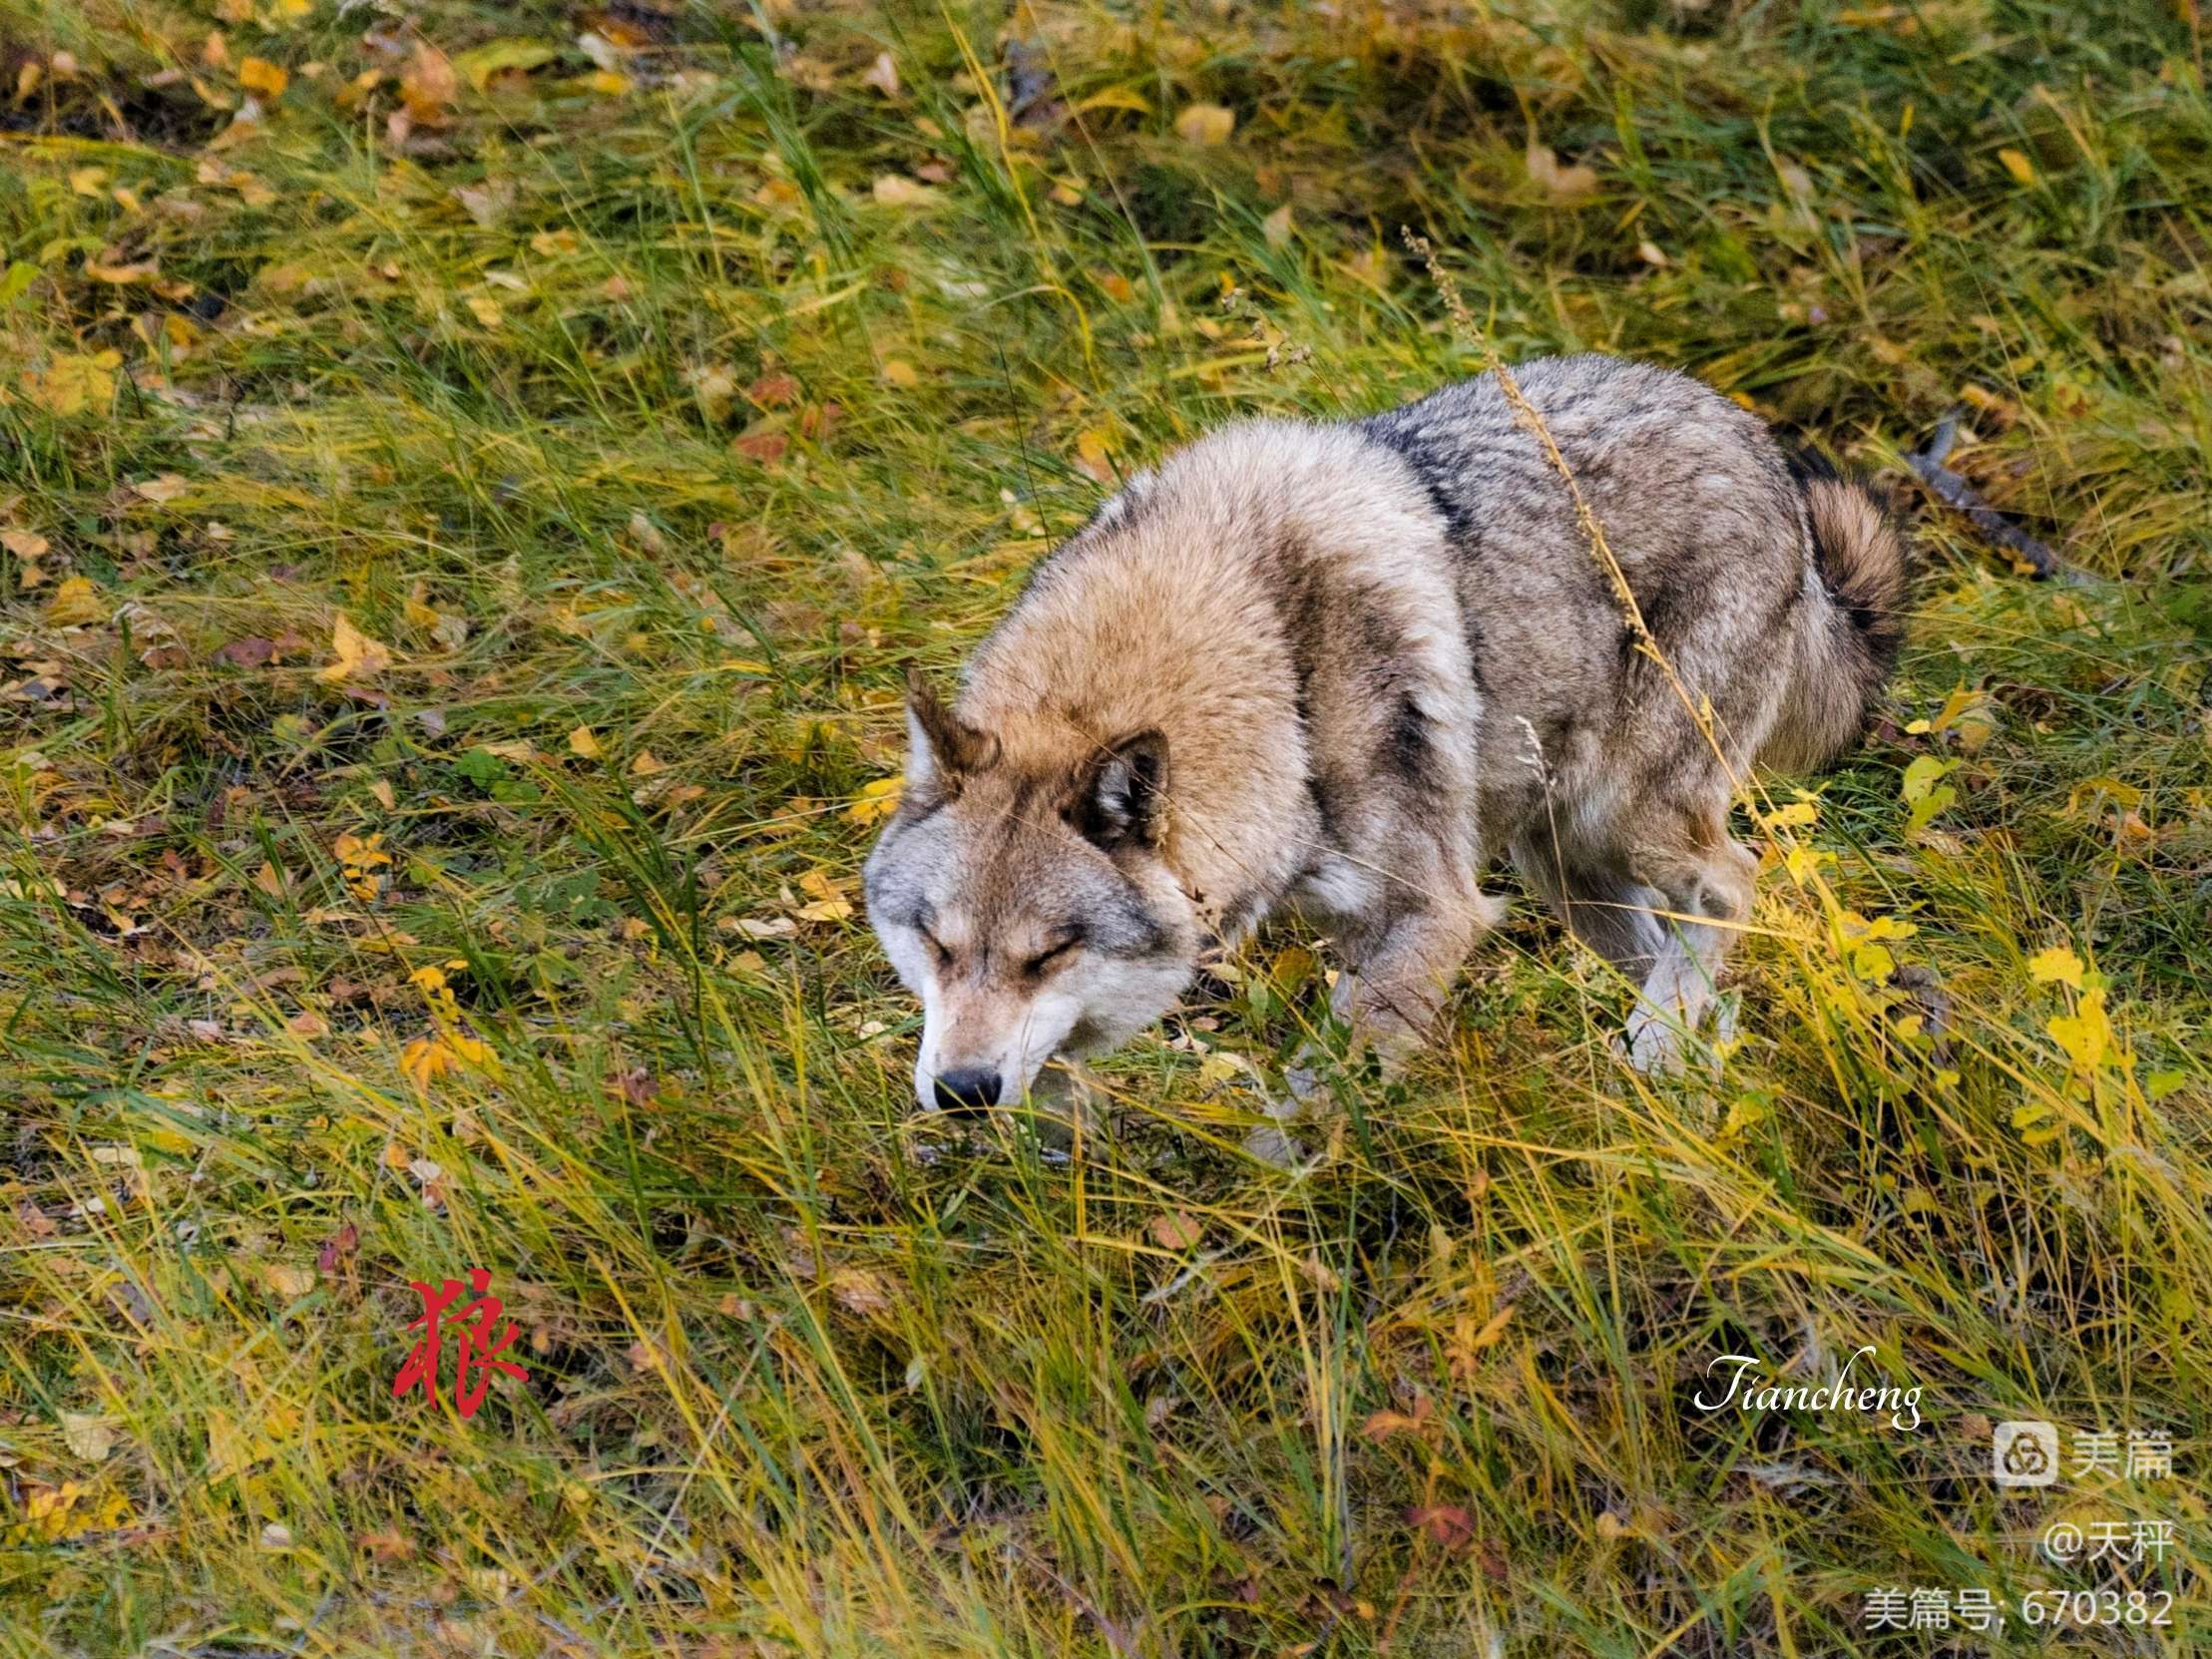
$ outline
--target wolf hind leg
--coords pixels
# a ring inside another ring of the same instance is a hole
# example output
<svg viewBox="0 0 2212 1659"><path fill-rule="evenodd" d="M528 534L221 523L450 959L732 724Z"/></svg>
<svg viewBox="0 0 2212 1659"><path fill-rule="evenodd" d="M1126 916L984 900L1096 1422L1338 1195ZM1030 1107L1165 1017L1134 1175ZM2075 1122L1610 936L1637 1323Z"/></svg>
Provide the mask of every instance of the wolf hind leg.
<svg viewBox="0 0 2212 1659"><path fill-rule="evenodd" d="M1617 861L1595 858L1580 850L1563 850L1547 838L1518 838L1509 850L1523 878L1579 940L1606 960L1632 984L1640 986L1650 976L1668 942L1652 911L1662 902L1657 893L1633 879Z"/></svg>
<svg viewBox="0 0 2212 1659"><path fill-rule="evenodd" d="M1698 1030L1716 998L1718 982L1734 934L1750 916L1757 857L1720 831L1717 817L1700 826L1711 831L1689 845L1639 848L1630 863L1639 879L1658 895L1669 915L1653 918L1664 931L1664 944L1641 985L1623 1036L1630 1062L1645 1072L1679 1069L1686 1042Z"/></svg>

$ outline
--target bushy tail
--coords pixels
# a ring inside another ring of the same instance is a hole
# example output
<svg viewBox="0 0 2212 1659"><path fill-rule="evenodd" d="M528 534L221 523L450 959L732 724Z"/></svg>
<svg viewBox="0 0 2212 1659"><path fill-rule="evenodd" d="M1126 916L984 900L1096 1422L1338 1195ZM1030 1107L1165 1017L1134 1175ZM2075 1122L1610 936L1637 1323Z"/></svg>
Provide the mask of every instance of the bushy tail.
<svg viewBox="0 0 2212 1659"><path fill-rule="evenodd" d="M1826 763L1858 739L1895 662L1902 639L1908 581L1907 550L1901 534L1871 492L1817 464L1805 464L1798 471L1811 529L1822 603L1799 610L1790 681L1779 722L1759 753L1760 763L1788 771L1810 770Z"/></svg>

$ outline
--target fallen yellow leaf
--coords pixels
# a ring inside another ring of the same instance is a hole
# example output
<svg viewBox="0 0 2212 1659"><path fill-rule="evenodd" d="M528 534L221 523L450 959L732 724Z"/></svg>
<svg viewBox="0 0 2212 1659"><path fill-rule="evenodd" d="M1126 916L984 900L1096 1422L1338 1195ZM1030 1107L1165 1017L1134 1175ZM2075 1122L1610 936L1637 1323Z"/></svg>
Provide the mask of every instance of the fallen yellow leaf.
<svg viewBox="0 0 2212 1659"><path fill-rule="evenodd" d="M96 1505L78 1506L88 1489L81 1481L65 1480L59 1487L46 1487L33 1482L27 1483L22 1522L0 1530L0 1544L14 1549L32 1542L55 1542L102 1530L113 1530L122 1526L131 1513L127 1497L114 1491Z"/></svg>
<svg viewBox="0 0 2212 1659"><path fill-rule="evenodd" d="M1573 201L1596 191L1598 179L1593 169L1581 164L1561 165L1551 147L1531 143L1526 151L1526 163L1530 178L1555 202Z"/></svg>
<svg viewBox="0 0 2212 1659"><path fill-rule="evenodd" d="M443 619L440 613L426 602L426 585L416 582L403 604L402 611L403 620L410 625L427 632L435 629Z"/></svg>
<svg viewBox="0 0 2212 1659"><path fill-rule="evenodd" d="M1151 113L1152 106L1142 95L1128 87L1114 87L1093 94L1077 102L1074 109L1084 112L1096 110L1126 110L1142 115Z"/></svg>
<svg viewBox="0 0 2212 1659"><path fill-rule="evenodd" d="M317 672L319 682L332 684L351 679L372 678L390 666L391 659L388 647L360 632L341 611L334 621L332 645L333 661Z"/></svg>
<svg viewBox="0 0 2212 1659"><path fill-rule="evenodd" d="M1478 1349L1493 1345L1502 1338L1514 1315L1514 1305L1509 1303L1495 1314L1480 1331L1475 1334L1467 1346Z"/></svg>
<svg viewBox="0 0 2212 1659"><path fill-rule="evenodd" d="M2052 947L2039 953L2028 962L2028 969L2032 982L2040 984L2061 983L2076 990L2081 988L2085 966L2075 953L2065 947Z"/></svg>
<svg viewBox="0 0 2212 1659"><path fill-rule="evenodd" d="M458 90L459 80L449 59L427 41L417 39L411 66L402 78L400 91L405 113L411 123L418 126L442 126L447 119L446 107L453 102Z"/></svg>
<svg viewBox="0 0 2212 1659"><path fill-rule="evenodd" d="M103 620L108 612L94 584L83 576L71 576L58 585L47 606L44 619L48 625L64 627L92 625Z"/></svg>
<svg viewBox="0 0 2212 1659"><path fill-rule="evenodd" d="M896 775L871 781L862 787L857 798L846 810L844 815L849 821L864 826L871 825L888 817L897 809L903 790L904 778Z"/></svg>
<svg viewBox="0 0 2212 1659"><path fill-rule="evenodd" d="M828 1277L830 1291L840 1303L856 1314L868 1315L886 1312L893 1306L892 1297L883 1278L874 1272L856 1267L844 1267L836 1270Z"/></svg>
<svg viewBox="0 0 2212 1659"><path fill-rule="evenodd" d="M2105 1008L2105 994L2101 991L2088 991L2081 996L2077 1013L2073 1016L2055 1016L2046 1022L2045 1030L2067 1053L2077 1069L2088 1073L2097 1069L2111 1045L2113 1034Z"/></svg>
<svg viewBox="0 0 2212 1659"><path fill-rule="evenodd" d="M93 407L103 412L113 397L115 373L123 361L120 352L110 349L92 354L57 354L36 381L32 395L55 416L69 417Z"/></svg>
<svg viewBox="0 0 2212 1659"><path fill-rule="evenodd" d="M1096 429L1087 428L1077 436L1077 467L1101 485L1112 483L1114 475L1108 456L1109 452L1105 436Z"/></svg>
<svg viewBox="0 0 2212 1659"><path fill-rule="evenodd" d="M382 848L383 832L378 832L364 839L349 832L340 832L333 844L333 854L352 870L365 870L392 864L391 855Z"/></svg>
<svg viewBox="0 0 2212 1659"><path fill-rule="evenodd" d="M451 1072L464 1063L488 1071L497 1070L488 1044L456 1031L412 1039L402 1050L401 1068L419 1092L427 1094L432 1081Z"/></svg>
<svg viewBox="0 0 2212 1659"><path fill-rule="evenodd" d="M1184 142L1197 146L1215 146L1226 142L1233 132L1236 119L1233 112L1219 105L1200 102L1186 106L1177 116L1174 123L1174 131Z"/></svg>
<svg viewBox="0 0 2212 1659"><path fill-rule="evenodd" d="M112 1425L100 1416L65 1412L60 1414L65 1442L73 1455L91 1461L105 1460L113 1449L115 1437Z"/></svg>
<svg viewBox="0 0 2212 1659"><path fill-rule="evenodd" d="M521 76L560 57L560 47L528 38L501 38L453 56L450 65L479 93L486 91L494 77L505 74Z"/></svg>
<svg viewBox="0 0 2212 1659"><path fill-rule="evenodd" d="M314 1288L315 1275L312 1269L289 1264L263 1263L262 1272L263 1280L273 1292L282 1297L294 1298L306 1295Z"/></svg>
<svg viewBox="0 0 2212 1659"><path fill-rule="evenodd" d="M934 200L936 193L928 187L901 175L887 174L876 177L872 189L873 200L879 205L896 207L921 207Z"/></svg>
<svg viewBox="0 0 2212 1659"><path fill-rule="evenodd" d="M289 73L282 67L257 57L248 56L241 61L238 68L239 83L245 90L271 101L280 98L288 85Z"/></svg>

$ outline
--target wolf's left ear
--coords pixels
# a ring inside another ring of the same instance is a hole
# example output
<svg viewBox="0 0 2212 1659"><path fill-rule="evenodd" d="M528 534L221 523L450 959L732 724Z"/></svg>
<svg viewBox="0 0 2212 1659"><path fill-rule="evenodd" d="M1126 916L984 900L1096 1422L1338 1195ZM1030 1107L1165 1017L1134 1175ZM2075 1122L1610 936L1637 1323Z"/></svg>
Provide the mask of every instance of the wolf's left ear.
<svg viewBox="0 0 2212 1659"><path fill-rule="evenodd" d="M1157 846L1166 826L1167 741L1162 731L1148 729L1104 746L1090 765L1072 816L1082 834L1108 852L1127 845Z"/></svg>
<svg viewBox="0 0 2212 1659"><path fill-rule="evenodd" d="M999 744L993 736L967 723L945 705L918 669L910 667L907 675L909 743L906 784L915 793L934 784L949 794L957 792L959 780L966 774L988 768L997 759Z"/></svg>

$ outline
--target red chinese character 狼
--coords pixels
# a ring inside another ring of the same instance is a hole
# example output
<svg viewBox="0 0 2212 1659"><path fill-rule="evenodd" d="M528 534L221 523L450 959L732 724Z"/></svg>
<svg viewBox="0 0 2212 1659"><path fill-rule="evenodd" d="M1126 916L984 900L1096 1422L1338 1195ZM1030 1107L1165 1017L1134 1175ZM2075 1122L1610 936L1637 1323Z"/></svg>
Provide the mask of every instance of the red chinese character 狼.
<svg viewBox="0 0 2212 1659"><path fill-rule="evenodd" d="M469 1269L469 1287L476 1295L448 1324L458 1335L459 1351L453 1398L459 1417L466 1421L479 1410L489 1386L489 1372L498 1371L521 1380L529 1375L523 1366L497 1357L513 1342L517 1328L511 1320L495 1341L491 1330L505 1307L500 1299L486 1294L492 1279L488 1269ZM441 1319L464 1288L459 1280L445 1279L436 1291L426 1281L409 1281L422 1300L423 1312L408 1328L422 1327L425 1333L396 1374L391 1392L396 1399L419 1385L430 1400L438 1399L438 1366L442 1346Z"/></svg>

